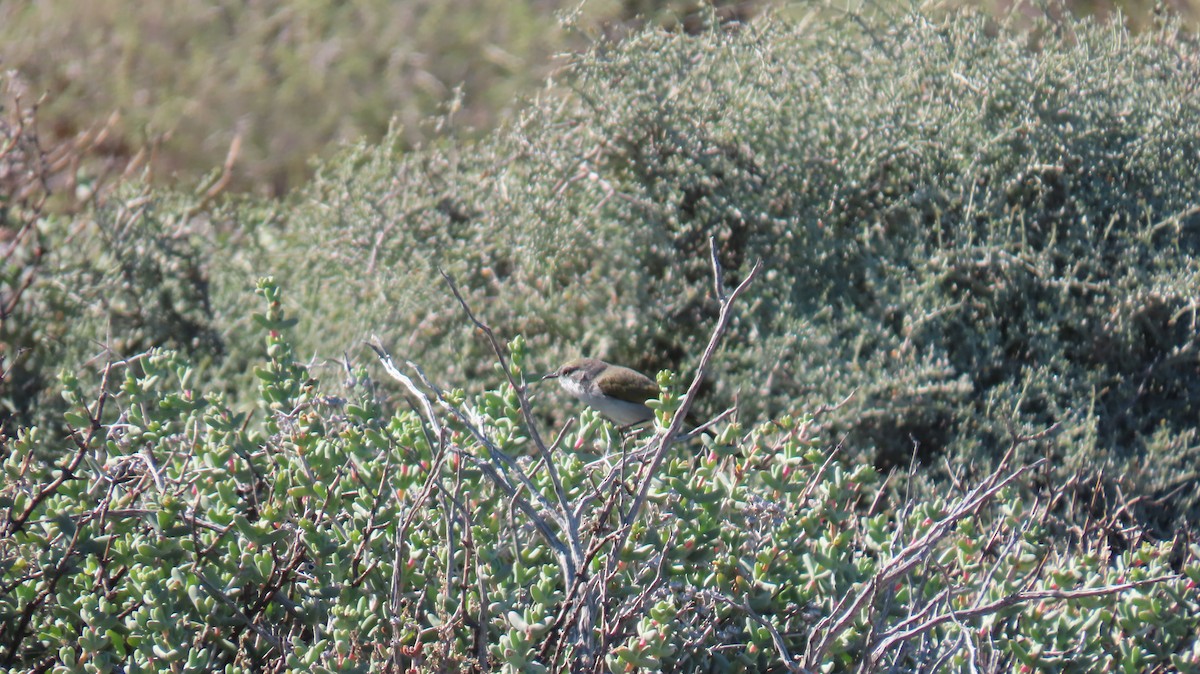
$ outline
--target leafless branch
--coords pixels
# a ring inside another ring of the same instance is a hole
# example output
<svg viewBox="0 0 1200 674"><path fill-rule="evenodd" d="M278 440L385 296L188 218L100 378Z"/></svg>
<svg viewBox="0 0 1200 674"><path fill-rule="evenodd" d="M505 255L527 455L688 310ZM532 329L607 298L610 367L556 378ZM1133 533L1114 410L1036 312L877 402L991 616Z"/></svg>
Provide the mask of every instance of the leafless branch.
<svg viewBox="0 0 1200 674"><path fill-rule="evenodd" d="M490 464L466 452L457 451L458 455L480 468L489 479L502 490L529 519L560 558L564 559L568 551L541 513L546 511L557 519L562 517L542 496L530 479L513 459L493 444L470 420L467 415L446 400L439 390L433 387L427 378L422 377L424 383L432 388L438 404L458 419L478 441L485 445L492 456L504 463L506 468L511 469L523 487L543 505L543 511L536 510L529 500L519 495L516 487ZM415 384L412 379L399 370L391 357L381 345L374 343L367 343L377 354L386 371L406 388L412 396L418 400L426 421L432 427L439 438L444 437L445 430L437 416L431 398ZM417 369L412 363L408 363L412 368Z"/></svg>
<svg viewBox="0 0 1200 674"><path fill-rule="evenodd" d="M757 261L745 278L728 296L724 291L723 273L718 257L715 238L710 238L710 248L716 294L720 302L720 312L690 385L685 394L668 427L657 432L651 442L652 452L637 478L634 500L622 518L604 573L606 586L615 576L617 563L636 522L642 515L649 491L657 473L671 446L679 437L685 421L731 319L735 301L750 285L762 270L763 264L761 260ZM606 635L616 634L617 625L610 623L602 629Z"/></svg>
<svg viewBox="0 0 1200 674"><path fill-rule="evenodd" d="M478 319L462 296L452 278L443 270L439 268L438 271L450 288L456 299L474 325L486 336L496 358L510 385L516 393L520 409L531 438L539 453L545 462L561 508L566 512L568 501L555 465L550 459L550 453L541 437L528 400L526 384L523 380L519 382L514 378L504 351L490 326Z"/></svg>
<svg viewBox="0 0 1200 674"><path fill-rule="evenodd" d="M1075 590L1028 590L1015 592L992 602L960 611L951 610L920 622L907 629L898 629L889 634L872 650L871 659L878 660L890 648L896 644L923 634L947 622L959 620L967 620L993 614L1014 605L1036 601L1049 600L1069 600L1085 598L1108 596L1125 592L1131 589L1178 579L1177 574L1159 576L1132 582Z"/></svg>
<svg viewBox="0 0 1200 674"><path fill-rule="evenodd" d="M790 652L785 641L775 625L758 614L744 601L740 602L717 592L708 592L707 595L720 602L742 611L749 617L768 631L781 661L788 672L795 674L804 674L808 671L799 664L797 660Z"/></svg>
<svg viewBox="0 0 1200 674"><path fill-rule="evenodd" d="M930 553L939 542L949 535L960 520L975 513L998 492L1025 474L1045 463L1043 459L1004 475L1008 465L1003 460L993 473L961 499L944 518L932 524L923 535L903 548L859 590L843 599L833 613L818 622L810 635L809 644L804 660L805 667L813 669L819 666L830 646L854 621L871 601L883 590L890 587L900 578L908 573Z"/></svg>
<svg viewBox="0 0 1200 674"><path fill-rule="evenodd" d="M727 297L721 292L721 306L718 320L698 365L693 379L668 427L656 434L656 450L649 463L649 467L639 484L635 501L621 522L625 531L615 549L620 550L624 545L633 524L639 517L654 477L669 449L679 434L690 409L708 372L710 364L732 317L732 309L735 301L749 286L762 270L763 265L760 259L742 281ZM716 256L716 238L710 238L715 278L719 280L722 274L721 268Z"/></svg>

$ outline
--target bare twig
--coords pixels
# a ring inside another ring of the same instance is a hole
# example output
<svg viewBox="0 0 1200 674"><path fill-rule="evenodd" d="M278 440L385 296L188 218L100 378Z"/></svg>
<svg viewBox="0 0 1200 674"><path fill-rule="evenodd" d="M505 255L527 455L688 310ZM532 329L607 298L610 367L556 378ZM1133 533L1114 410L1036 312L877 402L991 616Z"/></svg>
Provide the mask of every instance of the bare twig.
<svg viewBox="0 0 1200 674"><path fill-rule="evenodd" d="M974 514L997 493L1023 475L1044 463L1044 459L1004 475L1007 463L1013 452L1011 448L1005 460L979 485L962 498L944 518L932 524L922 536L899 551L894 558L855 593L844 597L834 612L820 621L813 629L804 661L805 666L811 669L817 668L831 645L854 621L868 604L883 590L890 587L925 558L941 540L948 536L961 519Z"/></svg>
<svg viewBox="0 0 1200 674"><path fill-rule="evenodd" d="M633 523L637 520L645 503L653 478L672 444L677 438L705 377L712 359L731 320L733 303L749 286L761 271L763 266L760 259L754 266L744 280L727 296L720 292L721 307L717 323L698 365L693 379L667 429L656 434L656 450L650 461L649 468L641 480L634 503L621 521L625 531L615 549L620 550L626 542ZM722 274L720 265L717 259L715 238L710 238L715 278L720 279Z"/></svg>
<svg viewBox="0 0 1200 674"><path fill-rule="evenodd" d="M558 508L552 510L556 512L566 538L566 542L571 554L570 568L564 569L569 584L573 580L583 548L583 544L579 534L579 520L570 509L570 502L549 449L542 439L528 399L527 386L523 379L519 383L514 377L504 350L491 327L476 317L451 277L439 266L438 270L469 319L486 337L500 366L510 386L516 393L519 407L527 430L546 468L556 497ZM522 480L532 492L538 493L527 480Z"/></svg>
<svg viewBox="0 0 1200 674"><path fill-rule="evenodd" d="M699 437L718 424L732 416L737 411L737 407L731 407L688 432L680 435L678 439L682 442L686 442Z"/></svg>
<svg viewBox="0 0 1200 674"><path fill-rule="evenodd" d="M406 363L416 371L426 386L430 387L439 406L456 418L476 440L486 447L493 458L502 463L504 468L513 472L519 481L539 503L542 508L557 520L560 516L537 489L523 469L507 454L494 445L478 427L473 424L467 414L447 401L441 391L434 386L412 362ZM419 401L425 419L440 438L446 432L436 414L431 398L406 375L397 368L391 356L377 343L367 343L378 355L387 372L404 385L411 395ZM473 463L478 467L509 496L517 494L517 488L491 465L466 452L451 447L460 457ZM522 498L516 504L533 519L534 523L549 536L548 541L560 552L563 546L534 507Z"/></svg>
<svg viewBox="0 0 1200 674"><path fill-rule="evenodd" d="M1179 579L1176 574L1158 576L1141 580L1093 588L1087 588L1076 590L1026 590L1015 592L992 602L959 611L950 610L906 629L896 630L880 642L871 652L871 658L876 661L893 645L923 634L947 622L959 620L967 620L993 614L1011 606L1034 601L1051 600L1070 600L1114 595L1136 588Z"/></svg>
<svg viewBox="0 0 1200 674"><path fill-rule="evenodd" d="M715 238L710 238L710 247L716 293L721 305L717 323L713 329L708 343L702 355L691 383L667 428L657 432L651 443L653 452L636 481L636 497L622 518L604 574L605 586L615 577L620 554L629 540L634 525L641 516L652 484L659 469L674 441L679 438L685 420L707 374L711 362L730 322L735 301L749 286L763 269L762 260L757 261L742 282L727 296L724 291L722 269L718 258ZM615 622L604 626L604 634L616 634L617 628Z"/></svg>
<svg viewBox="0 0 1200 674"><path fill-rule="evenodd" d="M40 488L30 501L28 505L20 514L6 522L3 533L7 535L15 534L21 530L35 510L48 498L56 492L67 480L75 479L75 471L83 461L89 450L97 432L102 428L101 422L105 405L109 397L108 390L108 381L114 363L109 362L103 371L98 398L95 404L95 412L89 412L89 427L84 437L80 438L80 429L72 429L70 436L76 445L77 450L68 463L58 470L58 476L48 484Z"/></svg>
<svg viewBox="0 0 1200 674"><path fill-rule="evenodd" d="M517 382L513 376L503 349L490 326L478 319L462 296L452 278L443 270L439 268L438 271L449 286L456 299L474 325L485 335L510 385L517 394L518 403L532 440L543 458L547 460L549 472L561 506L566 506L567 499L555 466L549 459L549 452L538 430L527 395L527 388L524 382Z"/></svg>
<svg viewBox="0 0 1200 674"><path fill-rule="evenodd" d="M224 604L244 627L248 628L263 639L282 654L285 653L281 640L276 636L257 624L223 591L208 579L203 573L196 570L195 574L198 581L210 596Z"/></svg>
<svg viewBox="0 0 1200 674"><path fill-rule="evenodd" d="M744 601L740 602L714 591L705 593L715 600L742 611L749 617L768 631L781 661L788 672L795 674L804 674L807 670L801 666L790 652L785 641L775 625L758 614Z"/></svg>

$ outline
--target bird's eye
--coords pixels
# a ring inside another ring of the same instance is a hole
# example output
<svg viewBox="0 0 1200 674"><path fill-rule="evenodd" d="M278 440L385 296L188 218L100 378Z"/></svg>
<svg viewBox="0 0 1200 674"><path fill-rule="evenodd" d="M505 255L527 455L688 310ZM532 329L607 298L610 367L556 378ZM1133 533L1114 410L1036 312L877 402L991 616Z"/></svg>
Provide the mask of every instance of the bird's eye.
<svg viewBox="0 0 1200 674"><path fill-rule="evenodd" d="M573 366L569 367L563 368L561 372L561 376L567 376L573 373L579 369L577 366Z"/></svg>

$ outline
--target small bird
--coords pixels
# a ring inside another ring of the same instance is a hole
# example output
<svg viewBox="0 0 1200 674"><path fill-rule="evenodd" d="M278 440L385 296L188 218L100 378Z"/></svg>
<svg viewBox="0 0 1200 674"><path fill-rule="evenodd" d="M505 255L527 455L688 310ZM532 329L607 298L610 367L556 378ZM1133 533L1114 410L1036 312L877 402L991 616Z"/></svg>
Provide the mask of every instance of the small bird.
<svg viewBox="0 0 1200 674"><path fill-rule="evenodd" d="M654 411L644 403L659 396L660 390L655 381L640 372L592 358L579 358L568 362L553 372L544 376L542 380L557 379L564 390L621 426L631 426L653 419Z"/></svg>

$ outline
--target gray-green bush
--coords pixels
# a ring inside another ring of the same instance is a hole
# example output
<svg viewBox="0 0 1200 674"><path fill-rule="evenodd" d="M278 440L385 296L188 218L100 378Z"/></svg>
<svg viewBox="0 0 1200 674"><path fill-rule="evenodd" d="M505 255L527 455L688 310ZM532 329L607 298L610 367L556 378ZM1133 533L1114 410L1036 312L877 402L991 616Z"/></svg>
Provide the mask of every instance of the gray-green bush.
<svg viewBox="0 0 1200 674"><path fill-rule="evenodd" d="M10 433L20 424L46 425L61 417L62 407L56 372L62 367L91 372L92 384L104 362L138 354L158 346L188 352L198 365L210 366L224 359L224 342L215 325L209 287L212 252L192 225L186 211L195 201L187 197L150 193L145 186L126 184L96 208L74 215L56 215L38 221L35 232L15 242L17 253L3 262L4 269L15 281L4 290L21 286L19 300L0 326L0 344L5 345L7 372L1 381L0 420ZM30 266L36 250L37 267Z"/></svg>
<svg viewBox="0 0 1200 674"><path fill-rule="evenodd" d="M770 269L737 325L705 406L713 412L736 399L746 414L815 408L854 394L828 428L881 466L907 465L914 448L923 462L984 471L998 456L1011 425L1028 433L1058 423L1057 441L1047 452L1062 479L1078 470L1106 471L1103 485L1171 504L1139 515L1167 528L1197 507L1194 425L1197 396L1197 208L1200 113L1195 104L1197 44L1170 25L1135 37L1114 26L1072 21L1035 34L1008 30L981 16L957 15L939 21L913 15L888 24L766 22L696 37L652 31L583 54L515 125L476 144L449 144L413 154L364 145L325 165L289 221L291 242L312 252L283 273L315 320L300 340L301 350L334 355L370 331L389 335L399 350L448 375L485 372L482 347L458 318L433 270L439 264L462 282L473 304L504 334L525 334L543 369L582 352L648 370L690 367L714 310L705 273L707 238L715 235L734 278L759 256Z"/></svg>

